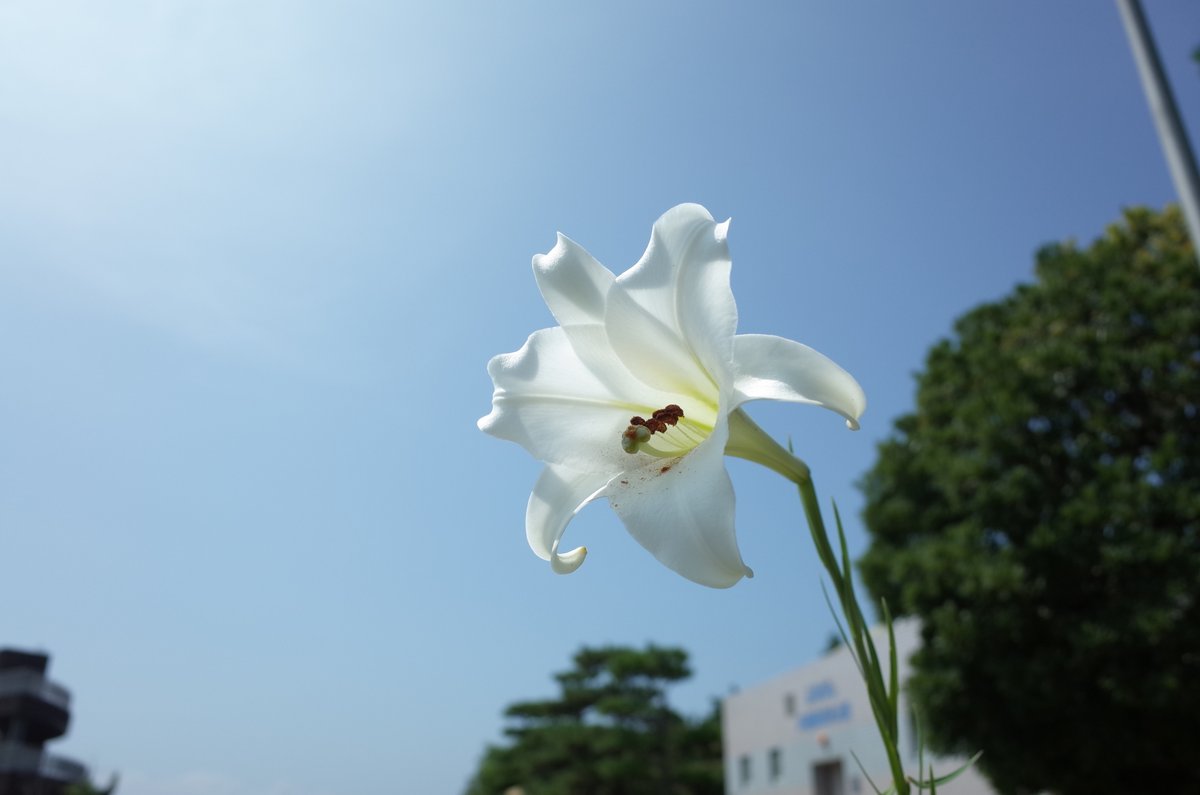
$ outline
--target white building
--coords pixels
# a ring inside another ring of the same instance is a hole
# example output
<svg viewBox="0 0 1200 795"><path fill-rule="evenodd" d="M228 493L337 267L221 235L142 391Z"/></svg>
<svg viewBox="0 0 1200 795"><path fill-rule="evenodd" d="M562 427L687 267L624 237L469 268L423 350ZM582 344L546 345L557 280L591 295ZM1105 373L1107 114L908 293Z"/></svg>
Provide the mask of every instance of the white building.
<svg viewBox="0 0 1200 795"><path fill-rule="evenodd" d="M841 646L815 662L729 696L724 700L722 714L726 795L871 795L874 791L850 751L857 755L872 782L883 791L892 783L890 771L861 677L848 651ZM916 775L918 763L914 726L905 694L900 696L901 734L900 748L906 773ZM905 620L894 624L901 681L907 678L909 657L920 646L917 621ZM949 795L993 795L993 791L978 771L971 769L937 791ZM965 760L956 758L932 757L935 775L944 775L958 768ZM881 626L872 633L881 658L887 659L887 632Z"/></svg>

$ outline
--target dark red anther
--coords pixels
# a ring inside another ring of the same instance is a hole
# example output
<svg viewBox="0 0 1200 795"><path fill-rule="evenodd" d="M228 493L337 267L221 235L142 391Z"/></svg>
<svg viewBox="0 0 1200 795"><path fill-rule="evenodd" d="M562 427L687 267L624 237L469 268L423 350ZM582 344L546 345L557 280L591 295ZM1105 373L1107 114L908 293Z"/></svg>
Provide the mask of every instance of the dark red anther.
<svg viewBox="0 0 1200 795"><path fill-rule="evenodd" d="M678 421L683 417L683 411L677 404L669 404L663 408L654 411L649 419L639 416L632 416L628 427L622 435L622 445L626 452L633 453L637 451L637 446L648 439L653 433L665 433L669 427L677 425ZM650 433L639 440L637 430L643 427Z"/></svg>

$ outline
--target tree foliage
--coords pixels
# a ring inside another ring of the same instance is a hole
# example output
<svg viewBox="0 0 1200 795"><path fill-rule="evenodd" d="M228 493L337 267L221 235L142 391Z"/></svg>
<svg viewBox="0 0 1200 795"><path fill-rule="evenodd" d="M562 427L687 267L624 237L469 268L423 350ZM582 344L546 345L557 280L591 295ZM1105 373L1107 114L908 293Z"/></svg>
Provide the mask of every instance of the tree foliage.
<svg viewBox="0 0 1200 795"><path fill-rule="evenodd" d="M117 788L118 776L114 773L107 787L103 787L89 780L73 783L67 786L64 791L64 795L113 795Z"/></svg>
<svg viewBox="0 0 1200 795"><path fill-rule="evenodd" d="M720 724L716 709L702 721L687 720L669 707L665 688L691 676L685 650L650 645L641 650L624 647L582 648L574 657L572 669L554 675L561 693L553 700L517 702L507 707L509 745L489 747L466 795L498 795L518 791L526 795L720 795L723 789Z"/></svg>
<svg viewBox="0 0 1200 795"><path fill-rule="evenodd" d="M898 613L916 614L923 620L923 648L916 656L910 685L935 747L959 753L985 749L980 765L1004 794L1046 790L1057 793L1200 792L1195 727L1200 711L1200 354L1200 270L1178 213L1137 209L1086 250L1067 244L1046 246L1038 255L1035 282L959 318L953 337L935 344L919 377L916 412L900 418L863 483L871 547L860 564L865 584Z"/></svg>

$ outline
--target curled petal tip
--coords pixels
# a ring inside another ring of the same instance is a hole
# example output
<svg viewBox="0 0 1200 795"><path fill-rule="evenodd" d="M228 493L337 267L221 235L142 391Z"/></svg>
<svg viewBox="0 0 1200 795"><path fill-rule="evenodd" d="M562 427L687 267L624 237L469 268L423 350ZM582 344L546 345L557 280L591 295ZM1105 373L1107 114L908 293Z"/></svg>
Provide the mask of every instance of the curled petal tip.
<svg viewBox="0 0 1200 795"><path fill-rule="evenodd" d="M852 431L856 431L860 430L860 424L857 420L853 419L847 419L846 424L847 428Z"/></svg>
<svg viewBox="0 0 1200 795"><path fill-rule="evenodd" d="M562 554L555 553L551 557L551 566L553 571L557 574L569 574L577 570L584 560L587 554L587 547L578 547L570 551Z"/></svg>
<svg viewBox="0 0 1200 795"><path fill-rule="evenodd" d="M753 570L749 566L745 566L745 571L744 575L746 579L751 579L755 576Z"/></svg>
<svg viewBox="0 0 1200 795"><path fill-rule="evenodd" d="M554 246L550 250L545 253L540 253L533 255L532 262L535 272L548 270L564 255L570 243L570 239L566 237L563 233L559 232L556 235L556 241Z"/></svg>

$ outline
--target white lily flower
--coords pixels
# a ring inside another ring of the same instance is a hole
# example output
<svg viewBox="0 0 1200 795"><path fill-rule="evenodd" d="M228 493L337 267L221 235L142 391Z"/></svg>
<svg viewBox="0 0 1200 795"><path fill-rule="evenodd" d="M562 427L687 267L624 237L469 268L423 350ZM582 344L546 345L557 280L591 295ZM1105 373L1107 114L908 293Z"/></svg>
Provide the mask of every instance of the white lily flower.
<svg viewBox="0 0 1200 795"><path fill-rule="evenodd" d="M633 537L668 567L697 583L726 588L753 574L740 557L734 529L734 492L722 459L725 453L754 460L784 472L777 446L738 407L750 400L771 399L824 406L844 416L853 430L866 405L864 393L853 377L825 356L799 343L771 335L736 335L737 312L729 281L731 265L726 239L729 221L718 225L704 207L686 203L669 210L655 223L648 247L639 262L617 278L578 244L560 234L552 251L532 258L536 282L559 326L534 332L519 351L496 356L487 365L495 387L491 412L477 422L481 431L516 442L547 464L528 501L526 524L528 544L560 574L576 570L587 553L583 546L560 554L559 543L572 516L593 500L606 497Z"/></svg>

